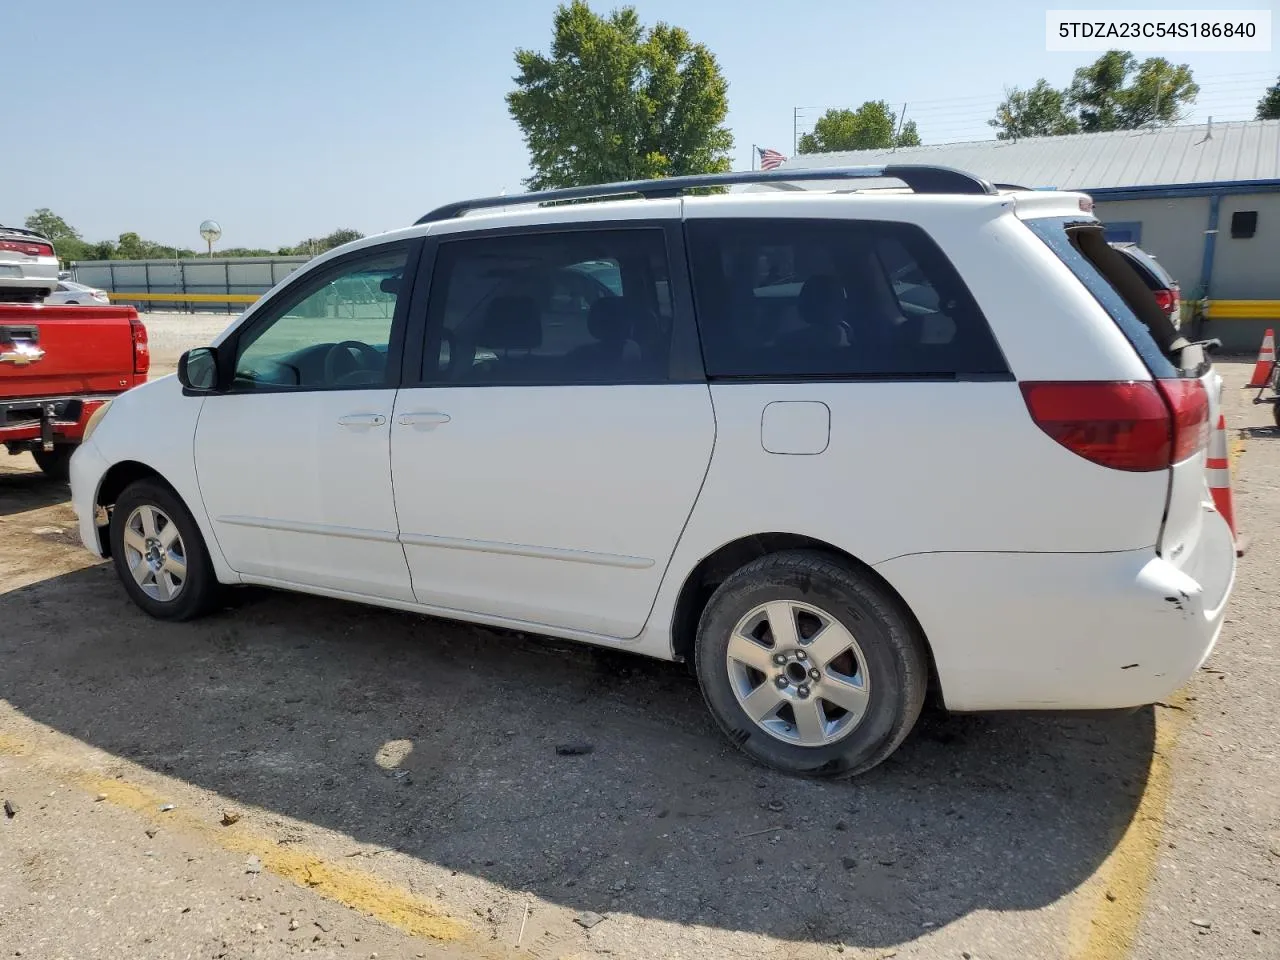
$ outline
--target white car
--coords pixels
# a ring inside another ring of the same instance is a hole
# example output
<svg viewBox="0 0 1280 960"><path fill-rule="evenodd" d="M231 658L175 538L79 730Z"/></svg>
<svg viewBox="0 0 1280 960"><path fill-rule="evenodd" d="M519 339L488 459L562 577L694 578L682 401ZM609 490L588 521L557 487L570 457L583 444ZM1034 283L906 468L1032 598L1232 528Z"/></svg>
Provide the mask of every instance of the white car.
<svg viewBox="0 0 1280 960"><path fill-rule="evenodd" d="M0 303L14 302L37 303L56 287L58 281L59 263L53 243L42 235L29 229L0 225Z"/></svg>
<svg viewBox="0 0 1280 960"><path fill-rule="evenodd" d="M74 305L78 304L95 305L110 305L110 300L106 291L81 284L77 282L65 279L60 279L55 290L44 299L44 303L50 305Z"/></svg>
<svg viewBox="0 0 1280 960"><path fill-rule="evenodd" d="M331 250L279 284L211 345L184 354L178 373L126 392L95 418L71 464L73 498L85 545L113 561L127 594L149 615L179 621L211 610L223 585L258 584L583 641L692 664L712 713L734 745L775 769L816 776L852 776L882 761L909 735L930 686L955 711L1127 708L1160 700L1190 677L1215 644L1235 577L1235 541L1206 488L1206 438L1219 410L1219 383L1200 346L1178 339L1146 287L1107 242L1084 194L1002 190L949 168L899 167L727 174L585 188L448 205L408 227ZM822 179L894 178L912 189L679 195L685 188ZM595 278L589 292L562 290L567 270ZM538 201L589 198L600 202L540 206Z"/></svg>

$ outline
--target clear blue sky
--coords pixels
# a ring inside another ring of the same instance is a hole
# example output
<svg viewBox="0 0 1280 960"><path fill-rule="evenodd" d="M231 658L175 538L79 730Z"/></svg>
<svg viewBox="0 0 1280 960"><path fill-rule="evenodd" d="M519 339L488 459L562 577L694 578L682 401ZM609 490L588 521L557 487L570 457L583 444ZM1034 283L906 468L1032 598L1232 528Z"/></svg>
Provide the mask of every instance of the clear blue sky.
<svg viewBox="0 0 1280 960"><path fill-rule="evenodd" d="M554 0L364 0L212 0L200 3L162 0L66 0L5 4L3 144L0 148L0 222L19 224L35 207L50 206L94 241L131 229L154 241L198 248L197 224L208 216L221 221L224 246L278 246L349 225L369 234L409 223L434 204L466 196L518 191L528 171L525 146L505 107L517 47L548 49ZM908 105L926 143L987 138L986 124L1006 85L1028 85L1042 75L1058 86L1097 54L1046 53L1044 10L1109 4L1029 3L1024 0L897 0L888 4L842 0L637 0L641 19L677 23L714 50L728 79L736 168L749 169L753 142L791 153L793 107L803 106L802 131L824 108L883 98ZM1171 60L1189 63L1205 90L1190 119L1247 119L1260 95L1280 70L1280 52L1249 54L1174 54ZM1275 8L1275 0L1194 1L1193 8ZM1167 7L1173 4L1130 0L1123 7Z"/></svg>

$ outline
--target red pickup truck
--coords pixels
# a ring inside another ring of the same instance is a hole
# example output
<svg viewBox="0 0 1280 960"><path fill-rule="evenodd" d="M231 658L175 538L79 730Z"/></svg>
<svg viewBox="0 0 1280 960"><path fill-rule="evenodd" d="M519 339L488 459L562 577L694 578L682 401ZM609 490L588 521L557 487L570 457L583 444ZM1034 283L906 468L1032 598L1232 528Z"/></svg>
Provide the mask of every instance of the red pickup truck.
<svg viewBox="0 0 1280 960"><path fill-rule="evenodd" d="M66 479L71 455L83 436L89 419L107 400L147 380L150 362L147 332L133 307L57 306L0 302L0 440L12 455L31 450L39 467L52 478Z"/></svg>

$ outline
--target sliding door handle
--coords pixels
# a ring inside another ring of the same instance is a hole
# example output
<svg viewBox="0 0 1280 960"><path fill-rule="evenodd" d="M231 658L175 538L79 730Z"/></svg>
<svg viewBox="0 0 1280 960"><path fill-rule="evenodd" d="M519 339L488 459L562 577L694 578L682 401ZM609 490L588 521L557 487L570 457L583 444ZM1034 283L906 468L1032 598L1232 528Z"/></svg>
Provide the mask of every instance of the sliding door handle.
<svg viewBox="0 0 1280 960"><path fill-rule="evenodd" d="M435 411L423 411L400 414L397 421L402 425L430 428L450 422L451 418L447 414Z"/></svg>
<svg viewBox="0 0 1280 960"><path fill-rule="evenodd" d="M361 427L382 426L386 421L386 416L379 414L351 414L343 416L338 419L338 423L345 427Z"/></svg>

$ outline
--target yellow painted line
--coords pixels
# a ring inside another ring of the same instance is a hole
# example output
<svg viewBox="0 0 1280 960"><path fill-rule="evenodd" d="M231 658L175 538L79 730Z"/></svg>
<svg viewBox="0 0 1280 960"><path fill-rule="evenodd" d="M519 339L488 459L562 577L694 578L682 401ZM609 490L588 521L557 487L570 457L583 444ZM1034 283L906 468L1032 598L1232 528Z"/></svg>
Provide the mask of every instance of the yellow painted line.
<svg viewBox="0 0 1280 960"><path fill-rule="evenodd" d="M1086 908L1072 932L1069 953L1070 960L1127 960L1135 942L1159 850L1165 814L1172 788L1172 754L1188 719L1188 700L1181 692L1168 700L1170 708L1156 707L1155 743L1143 795L1120 841L1096 873L1086 895Z"/></svg>
<svg viewBox="0 0 1280 960"><path fill-rule="evenodd" d="M166 293L116 292L108 292L108 298L113 301L134 302L192 302L225 303L253 303L260 299L260 295L238 294L188 294Z"/></svg>
<svg viewBox="0 0 1280 960"><path fill-rule="evenodd" d="M410 936L466 947L468 957L504 957L499 945L484 941L472 926L449 915L444 908L370 873L335 863L294 844L283 846L274 839L254 832L243 820L229 828L181 808L160 812L167 799L147 788L124 779L105 776L51 750L39 748L11 736L0 734L0 754L26 758L45 772L86 793L105 797L104 802L133 812L154 823L233 853L258 856L264 871L380 921Z"/></svg>
<svg viewBox="0 0 1280 960"><path fill-rule="evenodd" d="M1205 315L1210 319L1280 319L1280 300L1210 300L1205 302Z"/></svg>

